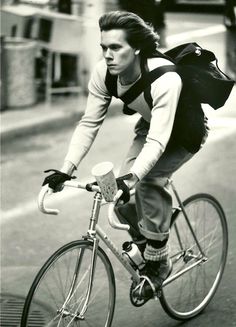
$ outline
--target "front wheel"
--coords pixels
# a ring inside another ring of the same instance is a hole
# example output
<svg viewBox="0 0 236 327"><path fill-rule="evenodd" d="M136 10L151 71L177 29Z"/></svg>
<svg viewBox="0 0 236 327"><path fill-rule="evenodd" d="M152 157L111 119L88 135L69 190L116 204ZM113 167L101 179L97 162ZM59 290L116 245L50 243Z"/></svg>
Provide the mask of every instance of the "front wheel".
<svg viewBox="0 0 236 327"><path fill-rule="evenodd" d="M87 296L90 274L91 263L93 250L93 242L86 240L72 242L63 246L50 257L40 270L35 279L30 289L26 299L23 311L21 323L21 327L27 327L34 326L35 320L41 326L55 327L78 326L88 326L107 327L111 326L114 312L115 302L115 281L113 269L107 256L103 250L99 247L97 251L96 263L91 293L88 305L82 318L81 313L84 308L84 304Z"/></svg>
<svg viewBox="0 0 236 327"><path fill-rule="evenodd" d="M173 270L171 276L186 271L181 276L172 281L163 288L163 292L160 301L165 311L173 318L183 320L189 319L197 315L208 305L215 293L218 287L222 277L226 261L228 244L228 237L227 224L223 209L217 200L209 194L196 194L184 201L183 206L188 218L187 220L182 211L176 211L173 215L169 242L170 248L170 254L173 264ZM202 250L202 254L197 243L198 242ZM191 223L192 231L187 222Z"/></svg>

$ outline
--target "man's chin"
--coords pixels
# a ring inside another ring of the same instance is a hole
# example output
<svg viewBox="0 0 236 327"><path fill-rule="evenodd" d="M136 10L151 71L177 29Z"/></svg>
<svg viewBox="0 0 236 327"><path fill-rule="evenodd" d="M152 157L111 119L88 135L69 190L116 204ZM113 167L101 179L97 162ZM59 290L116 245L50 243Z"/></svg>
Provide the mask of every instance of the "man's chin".
<svg viewBox="0 0 236 327"><path fill-rule="evenodd" d="M110 68L108 66L108 70L111 75L115 75L113 76L119 75L119 73L116 69Z"/></svg>

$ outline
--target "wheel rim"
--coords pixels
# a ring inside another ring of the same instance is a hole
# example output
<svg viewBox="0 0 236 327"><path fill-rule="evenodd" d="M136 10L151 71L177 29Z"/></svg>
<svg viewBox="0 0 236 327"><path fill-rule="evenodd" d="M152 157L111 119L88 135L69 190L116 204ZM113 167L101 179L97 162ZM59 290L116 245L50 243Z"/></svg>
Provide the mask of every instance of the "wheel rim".
<svg viewBox="0 0 236 327"><path fill-rule="evenodd" d="M163 293L162 303L169 314L176 318L184 319L190 318L198 313L205 308L213 296L221 279L225 263L227 250L227 241L226 234L227 228L223 214L217 203L209 197L203 198L193 198L185 203L185 209L192 225L193 229L206 256L207 260L198 265L165 287ZM169 244L171 249L170 252L173 262L173 270L172 275L178 271L187 267L192 264L198 259L202 257L188 228L183 214L180 211L175 222L181 232L181 238L184 252L180 247L176 232L171 232Z"/></svg>
<svg viewBox="0 0 236 327"><path fill-rule="evenodd" d="M28 311L27 326L30 326L31 318L37 309L43 311L45 322L42 326L54 327L58 326L62 327L67 326L110 326L113 314L114 306L114 298L115 294L112 275L110 272L110 268L102 252L98 252L92 290L88 307L85 313L84 317L80 317L80 313L84 305L87 291L87 287L89 279L89 271L91 263L92 250L92 246L87 244L71 247L58 254L56 258L52 262L48 262L48 266L40 279L31 296L30 306L26 310ZM79 266L79 272L77 276L74 274L76 265Z"/></svg>

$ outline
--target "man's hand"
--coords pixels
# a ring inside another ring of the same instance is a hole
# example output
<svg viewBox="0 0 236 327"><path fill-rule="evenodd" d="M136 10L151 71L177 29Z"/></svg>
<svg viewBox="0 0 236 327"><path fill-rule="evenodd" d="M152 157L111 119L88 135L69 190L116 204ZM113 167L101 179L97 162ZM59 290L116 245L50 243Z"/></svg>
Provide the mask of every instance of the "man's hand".
<svg viewBox="0 0 236 327"><path fill-rule="evenodd" d="M120 177L116 179L117 183L118 189L120 189L124 192L123 193L120 199L121 201L122 199L124 203L127 203L130 199L130 189L134 188L137 183L139 180L137 176L135 174L131 173L130 174L123 176Z"/></svg>
<svg viewBox="0 0 236 327"><path fill-rule="evenodd" d="M50 169L43 172L47 173L52 171L54 173L50 175L45 178L43 183L42 186L48 184L49 188L50 188L54 191L52 192L58 192L62 190L63 188L63 183L68 180L70 180L76 178L74 175L73 177L58 170L52 169Z"/></svg>

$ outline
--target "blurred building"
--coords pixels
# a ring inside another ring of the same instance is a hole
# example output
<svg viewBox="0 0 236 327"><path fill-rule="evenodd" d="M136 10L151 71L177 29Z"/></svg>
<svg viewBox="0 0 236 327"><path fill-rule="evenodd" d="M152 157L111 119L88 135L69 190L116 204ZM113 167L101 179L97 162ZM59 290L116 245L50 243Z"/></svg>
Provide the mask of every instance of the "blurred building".
<svg viewBox="0 0 236 327"><path fill-rule="evenodd" d="M50 100L52 94L71 92L86 92L88 82L92 69L101 56L99 41L100 34L98 24L98 20L101 14L107 11L119 9L117 0L114 0L20 0L16 1L4 1L2 8L2 22L1 35L4 40L8 37L27 39L29 42L33 40L37 42L36 67L36 76L45 86L45 92L48 100ZM7 60L8 65L11 65L11 61ZM17 46L14 51L19 51Z"/></svg>

